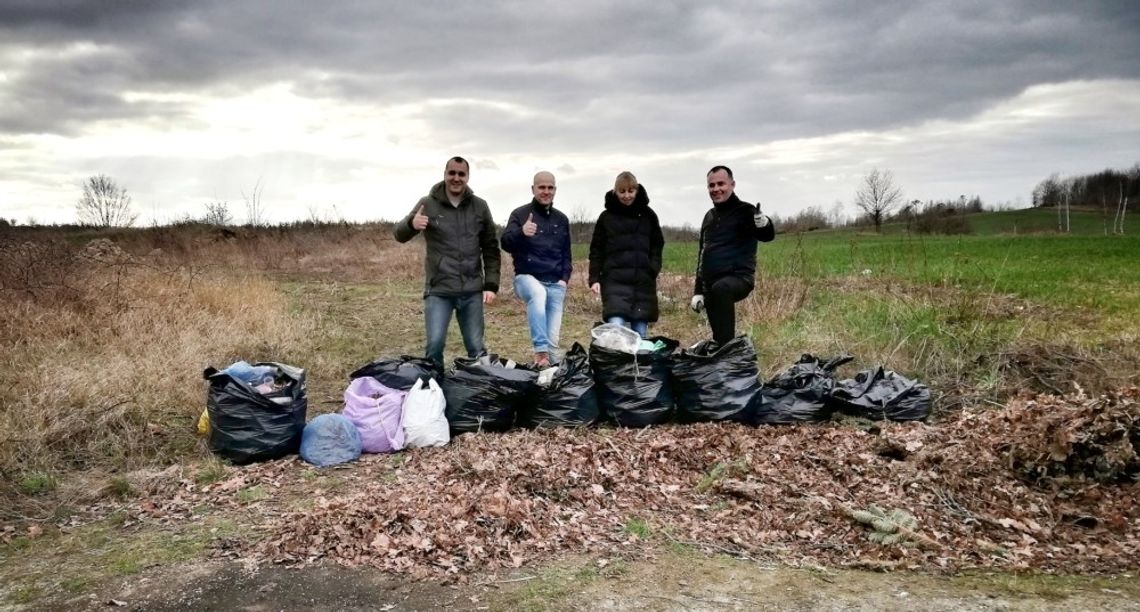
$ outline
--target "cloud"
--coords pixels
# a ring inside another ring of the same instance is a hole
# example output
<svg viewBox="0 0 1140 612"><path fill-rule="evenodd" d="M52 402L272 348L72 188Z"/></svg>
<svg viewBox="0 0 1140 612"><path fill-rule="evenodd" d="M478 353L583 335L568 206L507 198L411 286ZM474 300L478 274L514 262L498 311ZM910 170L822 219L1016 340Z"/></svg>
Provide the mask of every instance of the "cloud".
<svg viewBox="0 0 1140 612"><path fill-rule="evenodd" d="M1123 122L1140 78L1140 13L1131 2L1014 1L997 3L887 2L872 3L688 2L679 0L526 4L498 1L441 6L433 3L260 1L13 0L0 5L0 144L0 181L6 201L53 206L63 217L62 194L89 173L114 170L171 210L188 207L187 197L160 186L178 184L197 195L204 187L278 172L284 192L329 194L348 218L377 213L374 190L388 190L401 202L427 186L403 187L404 182L436 181L441 160L457 152L472 160L482 189L512 201L537 167L560 168L560 199L600 207L594 184L628 168L658 180L653 202L688 220L703 203L702 171L725 158L780 177L774 199L799 207L817 193L833 200L869 164L891 165L931 190L950 189L965 174L1004 194L1045 167L1062 170L1075 162L1128 164L1138 155L1133 132L1091 132L1075 122ZM1001 176L970 160L986 159L1008 170ZM1112 106L1096 97L1106 90L1126 101ZM1075 115L1074 99L1102 115Z"/></svg>

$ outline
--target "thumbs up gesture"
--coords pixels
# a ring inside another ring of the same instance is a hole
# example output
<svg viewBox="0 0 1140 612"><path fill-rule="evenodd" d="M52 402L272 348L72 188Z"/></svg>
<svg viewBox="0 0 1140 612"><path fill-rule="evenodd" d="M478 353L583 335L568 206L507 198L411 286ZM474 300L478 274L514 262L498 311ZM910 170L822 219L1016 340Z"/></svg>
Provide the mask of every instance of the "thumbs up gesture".
<svg viewBox="0 0 1140 612"><path fill-rule="evenodd" d="M533 212L528 217L526 222L522 226L522 231L525 236L529 237L533 237L537 232L537 225L533 221Z"/></svg>
<svg viewBox="0 0 1140 612"><path fill-rule="evenodd" d="M429 224L429 217L423 214L424 206L422 206L417 210L412 219L412 226L415 230L420 231L424 230Z"/></svg>
<svg viewBox="0 0 1140 612"><path fill-rule="evenodd" d="M761 229L766 227L771 222L769 217L762 213L759 201L756 204L756 211L754 215L754 224L757 229Z"/></svg>

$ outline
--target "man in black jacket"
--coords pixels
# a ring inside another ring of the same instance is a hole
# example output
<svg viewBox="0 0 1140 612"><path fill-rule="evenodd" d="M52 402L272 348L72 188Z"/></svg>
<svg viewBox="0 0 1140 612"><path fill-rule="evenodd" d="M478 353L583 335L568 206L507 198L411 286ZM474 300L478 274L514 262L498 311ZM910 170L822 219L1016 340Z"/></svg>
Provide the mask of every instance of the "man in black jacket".
<svg viewBox="0 0 1140 612"><path fill-rule="evenodd" d="M776 233L769 217L761 212L760 207L740 200L734 193L735 184L732 171L724 166L715 166L707 173L707 188L714 207L706 213L701 226L695 287L690 306L696 313L706 309L714 341L722 345L733 339L736 333L735 322L735 303L747 297L754 289L757 248L757 243L771 241Z"/></svg>
<svg viewBox="0 0 1140 612"><path fill-rule="evenodd" d="M555 179L551 173L543 171L534 176L532 187L532 202L513 210L501 238L501 247L512 255L515 270L514 287L516 295L526 302L528 323L535 355L535 366L548 367L555 359L559 341L565 295L572 271L569 221L566 215L554 209Z"/></svg>
<svg viewBox="0 0 1140 612"><path fill-rule="evenodd" d="M496 229L487 202L476 196L467 185L469 178L469 163L461 157L453 157L446 163L444 180L433 186L428 195L420 199L411 213L396 225L394 232L396 240L404 244L422 232L426 241L424 303L426 339L425 355L442 366L446 337L452 314L456 312L462 337L469 357L476 357L485 353L483 305L493 302L499 287L500 255L496 238Z"/></svg>

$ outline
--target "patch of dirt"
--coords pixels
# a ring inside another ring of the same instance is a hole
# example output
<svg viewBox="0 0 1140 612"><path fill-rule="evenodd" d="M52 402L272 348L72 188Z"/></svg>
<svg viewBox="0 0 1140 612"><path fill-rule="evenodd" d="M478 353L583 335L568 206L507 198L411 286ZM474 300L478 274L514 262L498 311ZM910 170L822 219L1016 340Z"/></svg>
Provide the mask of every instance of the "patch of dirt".
<svg viewBox="0 0 1140 612"><path fill-rule="evenodd" d="M207 610L310 610L314 611L367 610L397 611L412 610L754 610L1042 610L1062 607L1084 610L1140 610L1140 580L1134 576L1089 578L1022 574L989 574L942 576L778 566L752 560L705 556L691 552L660 551L643 561L576 557L543 567L525 567L504 575L486 575L470 585L447 585L429 582L406 582L375 570L324 566L288 569L277 566L248 568L236 562L215 562L179 565L151 571L71 600L38 602L42 609Z"/></svg>
<svg viewBox="0 0 1140 612"><path fill-rule="evenodd" d="M376 571L362 571L336 567L311 567L301 571L275 566L251 568L238 563L213 561L205 563L184 564L158 569L105 587L96 592L67 600L36 602L45 609L133 610L157 612L181 610L224 610L263 611L292 610L325 611L470 610L477 609L480 599L445 586L427 583L410 583Z"/></svg>
<svg viewBox="0 0 1140 612"><path fill-rule="evenodd" d="M889 573L826 569L818 567L790 568L749 561L682 555L664 555L654 560L636 563L606 579L586 582L578 592L545 609L636 610L952 610L1033 610L1063 607L1085 610L1140 610L1140 580L1134 577L1105 579L1029 575L939 576L911 573Z"/></svg>

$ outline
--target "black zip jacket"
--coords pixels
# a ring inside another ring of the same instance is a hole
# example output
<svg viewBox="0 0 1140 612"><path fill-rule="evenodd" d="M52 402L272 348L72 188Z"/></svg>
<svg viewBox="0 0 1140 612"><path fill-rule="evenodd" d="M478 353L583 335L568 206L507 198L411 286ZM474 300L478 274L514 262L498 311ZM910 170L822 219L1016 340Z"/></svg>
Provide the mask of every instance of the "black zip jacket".
<svg viewBox="0 0 1140 612"><path fill-rule="evenodd" d="M754 218L757 211L756 206L740 200L734 193L727 201L714 205L706 214L702 222L694 294L704 294L706 288L717 280L726 276L735 276L745 281L751 290L755 283L756 258L758 242L769 242L775 238L774 224L770 222L764 228L756 228Z"/></svg>

